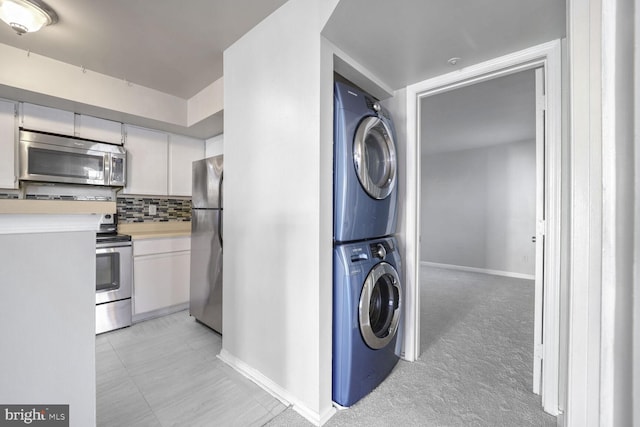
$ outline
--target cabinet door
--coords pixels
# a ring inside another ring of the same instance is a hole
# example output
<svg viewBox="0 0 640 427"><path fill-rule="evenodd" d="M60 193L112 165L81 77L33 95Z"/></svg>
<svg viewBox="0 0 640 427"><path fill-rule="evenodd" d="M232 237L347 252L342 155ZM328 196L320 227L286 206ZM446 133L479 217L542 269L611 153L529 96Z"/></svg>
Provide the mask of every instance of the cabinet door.
<svg viewBox="0 0 640 427"><path fill-rule="evenodd" d="M11 189L17 188L16 157L16 119L15 112L16 104L12 102L0 101L0 188Z"/></svg>
<svg viewBox="0 0 640 427"><path fill-rule="evenodd" d="M21 119L20 126L26 129L54 133L63 135L74 136L74 122L75 116L73 112L66 111L27 103L22 103Z"/></svg>
<svg viewBox="0 0 640 427"><path fill-rule="evenodd" d="M169 152L169 195L178 196L192 196L191 188L192 184L192 162L204 158L204 140L201 140L173 134L170 135Z"/></svg>
<svg viewBox="0 0 640 427"><path fill-rule="evenodd" d="M167 195L168 145L168 135L165 133L127 125L125 147L127 151L127 184L123 191L126 194L149 195Z"/></svg>
<svg viewBox="0 0 640 427"><path fill-rule="evenodd" d="M134 288L133 297L134 315L162 309L189 302L190 258L190 251L178 252L134 257Z"/></svg>
<svg viewBox="0 0 640 427"><path fill-rule="evenodd" d="M222 155L224 151L224 134L220 134L218 135L206 140L205 156L206 158L218 155Z"/></svg>
<svg viewBox="0 0 640 427"><path fill-rule="evenodd" d="M83 138L99 141L122 145L123 143L123 136L122 123L85 115L76 115L75 130L76 136Z"/></svg>

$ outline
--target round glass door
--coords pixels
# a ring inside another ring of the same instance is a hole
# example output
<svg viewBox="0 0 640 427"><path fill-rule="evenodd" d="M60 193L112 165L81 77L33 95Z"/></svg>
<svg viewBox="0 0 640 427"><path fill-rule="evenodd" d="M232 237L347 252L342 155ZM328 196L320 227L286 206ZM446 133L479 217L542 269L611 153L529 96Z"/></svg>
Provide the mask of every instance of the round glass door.
<svg viewBox="0 0 640 427"><path fill-rule="evenodd" d="M385 262L381 262L374 267L368 275L363 286L359 303L359 323L362 336L366 344L373 349L380 349L384 347L392 340L396 333L399 325L402 295L399 279L397 272L391 265Z"/></svg>
<svg viewBox="0 0 640 427"><path fill-rule="evenodd" d="M356 173L361 184L369 196L379 200L388 197L395 185L396 177L396 155L395 146L391 132L386 123L376 116L372 116L364 118L356 132L353 151Z"/></svg>

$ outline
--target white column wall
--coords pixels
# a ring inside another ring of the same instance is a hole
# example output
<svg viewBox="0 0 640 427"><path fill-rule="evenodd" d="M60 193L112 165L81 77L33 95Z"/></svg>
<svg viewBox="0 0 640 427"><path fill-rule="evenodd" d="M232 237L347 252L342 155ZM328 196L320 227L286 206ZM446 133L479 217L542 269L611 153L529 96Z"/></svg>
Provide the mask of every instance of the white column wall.
<svg viewBox="0 0 640 427"><path fill-rule="evenodd" d="M570 118L571 219L569 309L567 396L565 417L567 426L600 426L601 315L602 273L602 202L602 84L601 78L602 62L602 27L601 0L584 1L568 0L568 34Z"/></svg>
<svg viewBox="0 0 640 427"><path fill-rule="evenodd" d="M3 340L0 355L0 403L5 404L31 405L69 404L70 426L75 427L96 425L95 344L95 231L65 232L17 234L0 234L0 336Z"/></svg>
<svg viewBox="0 0 640 427"><path fill-rule="evenodd" d="M617 1L603 3L603 51L602 66L603 88L602 92L603 128L602 140L603 172L603 245L601 383L601 425L639 425L640 421L632 422L634 401L632 382L633 362L633 312L634 248L633 239L634 215L634 119L633 115L634 107L634 72L634 7L631 1Z"/></svg>
<svg viewBox="0 0 640 427"><path fill-rule="evenodd" d="M332 414L331 397L331 133L321 128L329 123L331 96L331 72L321 58L326 58L322 48L320 31L332 8L318 0L293 0L288 2L226 50L224 58L225 130L225 225L223 344L222 358L293 404L295 409L317 424Z"/></svg>

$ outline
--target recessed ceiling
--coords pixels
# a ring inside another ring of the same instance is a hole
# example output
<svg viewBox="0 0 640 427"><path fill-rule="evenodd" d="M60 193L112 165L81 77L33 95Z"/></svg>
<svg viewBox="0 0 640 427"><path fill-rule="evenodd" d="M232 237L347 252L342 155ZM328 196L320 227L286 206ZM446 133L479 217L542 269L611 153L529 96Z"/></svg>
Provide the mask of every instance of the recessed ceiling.
<svg viewBox="0 0 640 427"><path fill-rule="evenodd" d="M186 99L191 97L222 76L223 70L222 59L224 50L262 20L286 2L286 0L191 0L185 1L127 0L80 1L76 0L46 0L47 4L57 12L59 22L38 32L18 36L6 25L0 22L0 43L26 50L58 60Z"/></svg>
<svg viewBox="0 0 640 427"><path fill-rule="evenodd" d="M471 1L441 0L344 0L339 3L323 31L323 35L391 88L398 89L429 78L565 36L565 2L560 0L493 0ZM463 58L453 67L446 62L453 57Z"/></svg>
<svg viewBox="0 0 640 427"><path fill-rule="evenodd" d="M506 143L535 140L535 79L534 70L528 70L496 78L472 85L426 97L421 100L420 110L421 116L420 123L421 151L423 155L444 152L473 149Z"/></svg>

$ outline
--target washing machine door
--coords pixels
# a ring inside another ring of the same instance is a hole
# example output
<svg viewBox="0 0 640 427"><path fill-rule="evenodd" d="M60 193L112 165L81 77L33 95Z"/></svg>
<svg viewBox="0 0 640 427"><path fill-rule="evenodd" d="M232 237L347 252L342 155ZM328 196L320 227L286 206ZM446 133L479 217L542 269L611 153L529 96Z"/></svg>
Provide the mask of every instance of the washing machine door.
<svg viewBox="0 0 640 427"><path fill-rule="evenodd" d="M391 342L395 335L399 325L402 302L402 293L398 273L393 266L385 262L381 262L372 268L364 282L359 303L359 324L361 333L366 345L373 349L381 349Z"/></svg>
<svg viewBox="0 0 640 427"><path fill-rule="evenodd" d="M370 116L362 120L357 129L354 142L353 152L355 169L360 183L370 197L380 200L386 198L393 190L396 180L396 154L395 145L391 131L385 122L376 116Z"/></svg>

